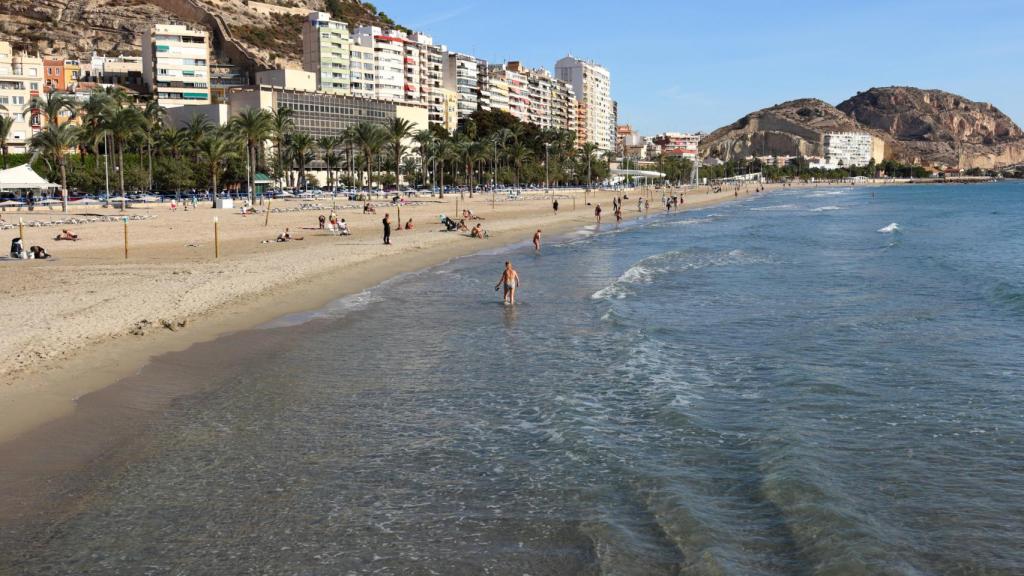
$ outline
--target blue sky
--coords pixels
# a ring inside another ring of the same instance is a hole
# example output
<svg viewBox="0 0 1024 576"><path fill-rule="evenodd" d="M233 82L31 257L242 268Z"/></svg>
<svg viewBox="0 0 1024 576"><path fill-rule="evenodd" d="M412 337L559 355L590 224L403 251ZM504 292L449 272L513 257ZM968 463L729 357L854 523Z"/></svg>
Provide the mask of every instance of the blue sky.
<svg viewBox="0 0 1024 576"><path fill-rule="evenodd" d="M642 132L713 130L757 109L800 97L817 97L834 104L873 86L907 85L943 89L974 100L991 102L1021 124L1024 118L1024 0L844 0L790 1L666 0L630 1L498 0L377 0L376 5L399 23L432 35L436 41L494 62L517 58L528 65L553 68L554 62L568 52L600 62L610 69L621 121L631 123Z"/></svg>

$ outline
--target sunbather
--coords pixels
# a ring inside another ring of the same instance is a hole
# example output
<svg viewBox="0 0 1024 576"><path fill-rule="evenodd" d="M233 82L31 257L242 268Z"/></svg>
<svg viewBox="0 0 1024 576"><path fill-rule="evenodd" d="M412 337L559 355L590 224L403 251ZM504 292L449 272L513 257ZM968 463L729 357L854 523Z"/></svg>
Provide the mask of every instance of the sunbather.
<svg viewBox="0 0 1024 576"><path fill-rule="evenodd" d="M55 237L56 241L66 240L67 241L77 241L79 238L79 236L70 232L68 229L62 229L62 233Z"/></svg>

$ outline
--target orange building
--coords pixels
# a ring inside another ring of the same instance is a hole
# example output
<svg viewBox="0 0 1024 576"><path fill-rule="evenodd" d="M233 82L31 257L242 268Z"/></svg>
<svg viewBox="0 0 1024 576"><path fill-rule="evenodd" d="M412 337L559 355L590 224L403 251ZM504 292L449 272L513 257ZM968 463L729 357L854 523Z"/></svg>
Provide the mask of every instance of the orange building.
<svg viewBox="0 0 1024 576"><path fill-rule="evenodd" d="M43 60L44 86L45 92L61 91L65 91L67 86L65 81L64 60L60 59L44 59Z"/></svg>

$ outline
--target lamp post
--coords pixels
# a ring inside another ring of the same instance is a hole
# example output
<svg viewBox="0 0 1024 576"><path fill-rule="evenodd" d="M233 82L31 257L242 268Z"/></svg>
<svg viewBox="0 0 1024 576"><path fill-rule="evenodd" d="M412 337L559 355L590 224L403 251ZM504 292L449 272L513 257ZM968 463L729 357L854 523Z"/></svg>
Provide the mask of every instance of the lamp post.
<svg viewBox="0 0 1024 576"><path fill-rule="evenodd" d="M546 192L551 193L549 179L549 152L551 144L550 142L545 143L545 183Z"/></svg>

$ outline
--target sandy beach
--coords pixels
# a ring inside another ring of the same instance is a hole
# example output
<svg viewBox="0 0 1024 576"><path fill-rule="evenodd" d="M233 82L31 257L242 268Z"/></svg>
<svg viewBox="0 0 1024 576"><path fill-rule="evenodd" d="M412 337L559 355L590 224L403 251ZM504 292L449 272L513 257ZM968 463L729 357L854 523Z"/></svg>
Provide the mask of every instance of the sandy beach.
<svg viewBox="0 0 1024 576"><path fill-rule="evenodd" d="M455 257L516 242L528 242L537 227L549 236L594 223L593 207L584 205L584 190L556 192L561 210L554 214L550 196L538 191L518 200L492 200L491 195L425 197L401 208L402 223L412 218L415 229L395 231L391 247L381 243L381 219L386 211L397 221L398 209L380 204L376 214L364 214L361 202L337 201L337 214L348 221L353 235L342 237L318 229L317 216L331 213L332 200L275 202L267 225L265 214L243 216L237 211L213 210L206 205L187 212L164 204L128 209L127 214L141 219L128 222L129 254L124 258L124 226L119 222L97 222L72 226L80 241L53 241L63 226L25 226L25 246L42 245L54 255L50 261L0 261L0 293L5 301L0 320L0 442L71 411L77 398L134 373L155 354L178 350L291 313L315 309L339 297L358 292L401 273L435 265ZM463 232L442 233L438 214L458 215L466 207L479 217L490 238L476 241ZM4 212L7 223L43 221L90 215L121 215L116 209L78 208L67 217L58 211ZM715 195L705 188L686 193L683 209L693 209L736 199L733 187ZM598 191L587 197L604 208L603 226L615 226L611 191ZM662 212L662 190L649 189L652 214ZM636 190L624 204L624 218L637 218ZM287 228L304 240L279 243L272 240ZM219 218L220 258L214 258L214 216ZM740 199L756 192L752 185L739 189ZM323 209L297 209L304 204L319 204ZM16 229L6 231L6 241L18 234Z"/></svg>

